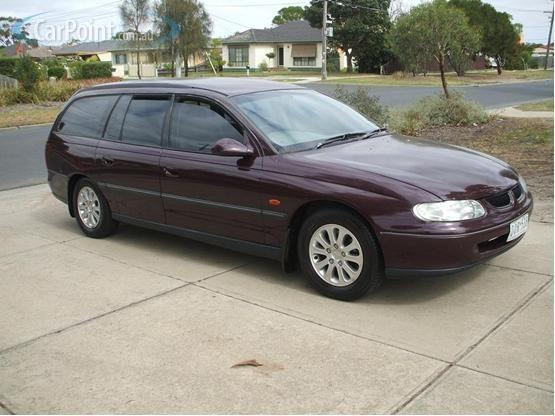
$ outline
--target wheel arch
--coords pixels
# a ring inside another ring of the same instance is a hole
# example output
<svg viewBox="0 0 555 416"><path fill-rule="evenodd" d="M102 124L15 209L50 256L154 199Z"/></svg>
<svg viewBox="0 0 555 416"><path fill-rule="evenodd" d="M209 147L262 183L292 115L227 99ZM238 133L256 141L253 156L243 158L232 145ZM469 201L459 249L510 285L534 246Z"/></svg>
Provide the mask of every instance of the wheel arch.
<svg viewBox="0 0 555 416"><path fill-rule="evenodd" d="M329 200L313 200L302 205L295 211L290 220L282 253L282 267L285 272L290 272L296 269L297 263L297 244L299 231L304 221L311 215L319 210L328 209L333 209L346 210L355 215L364 223L376 242L379 254L383 264L384 258L378 237L373 224L356 209L347 203Z"/></svg>
<svg viewBox="0 0 555 416"><path fill-rule="evenodd" d="M68 207L69 213L71 217L75 217L74 207L73 200L73 195L75 187L77 183L80 179L85 178L89 180L91 180L90 178L83 174L77 173L72 175L71 175L68 181L67 190L67 195Z"/></svg>

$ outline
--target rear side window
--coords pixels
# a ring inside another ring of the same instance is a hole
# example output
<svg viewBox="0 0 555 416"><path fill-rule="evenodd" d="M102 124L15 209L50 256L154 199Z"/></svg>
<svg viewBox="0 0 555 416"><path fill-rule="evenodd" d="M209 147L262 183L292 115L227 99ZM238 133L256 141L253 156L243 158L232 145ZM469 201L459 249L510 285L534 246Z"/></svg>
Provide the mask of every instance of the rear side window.
<svg viewBox="0 0 555 416"><path fill-rule="evenodd" d="M170 147L176 149L199 153L211 153L211 149L216 142L223 138L231 138L243 143L244 140L241 128L230 116L217 106L200 101L187 98L177 98L174 106L171 120L170 135Z"/></svg>
<svg viewBox="0 0 555 416"><path fill-rule="evenodd" d="M64 113L58 125L57 131L63 134L93 138L100 138L107 118L113 106L117 99L117 96L112 95L110 96L105 96L87 97L79 99L72 103Z"/></svg>
<svg viewBox="0 0 555 416"><path fill-rule="evenodd" d="M134 96L129 105L123 124L121 139L123 142L142 145L153 146L160 146L162 130L166 114L170 106L170 96Z"/></svg>
<svg viewBox="0 0 555 416"><path fill-rule="evenodd" d="M119 99L110 116L106 129L104 136L105 140L118 141L121 139L121 131L127 108L128 108L131 97L130 95L123 95Z"/></svg>

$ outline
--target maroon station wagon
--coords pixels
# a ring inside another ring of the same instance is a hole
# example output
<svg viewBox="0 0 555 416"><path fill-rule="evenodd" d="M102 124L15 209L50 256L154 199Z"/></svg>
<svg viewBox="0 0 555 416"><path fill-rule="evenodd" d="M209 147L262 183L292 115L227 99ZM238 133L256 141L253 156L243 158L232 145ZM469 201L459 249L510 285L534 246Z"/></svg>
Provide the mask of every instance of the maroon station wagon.
<svg viewBox="0 0 555 416"><path fill-rule="evenodd" d="M69 206L69 211L87 236L102 239L115 231L119 222L160 230L204 242L280 261L286 272L299 266L315 288L328 296L349 301L379 287L386 276L454 273L479 263L514 247L526 232L533 202L524 180L508 164L479 152L391 134L349 107L325 95L293 85L262 80L217 78L186 81L140 81L105 84L79 91L69 101L55 121L46 146L48 178L53 194Z"/></svg>

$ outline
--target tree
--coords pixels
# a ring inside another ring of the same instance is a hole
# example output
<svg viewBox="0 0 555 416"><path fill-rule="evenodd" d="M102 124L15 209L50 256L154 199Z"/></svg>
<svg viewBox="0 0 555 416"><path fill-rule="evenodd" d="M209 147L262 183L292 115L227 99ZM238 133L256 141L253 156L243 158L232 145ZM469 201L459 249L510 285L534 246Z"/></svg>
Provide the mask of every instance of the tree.
<svg viewBox="0 0 555 416"><path fill-rule="evenodd" d="M18 42L26 44L33 47L37 47L38 43L37 39L29 38L29 27L30 23L26 23L26 21L35 16L30 16L25 19L10 16L6 17L0 16L0 47L4 47L12 45Z"/></svg>
<svg viewBox="0 0 555 416"><path fill-rule="evenodd" d="M197 0L162 0L157 5L155 9L157 26L160 32L160 38L163 42L168 43L175 48L175 54L179 74L181 65L181 58L184 58L185 75L187 78L189 70L188 58L207 48L212 27L212 22L207 12L202 4Z"/></svg>
<svg viewBox="0 0 555 416"><path fill-rule="evenodd" d="M393 29L391 39L393 43L393 48L402 55L402 60L417 62L415 57L420 55L420 59L427 59L432 58L438 64L445 96L449 99L449 94L445 71L449 57L477 48L479 40L476 34L469 25L464 12L447 4L446 0L436 0L414 7L409 13L399 19ZM404 43L396 44L398 39L403 39Z"/></svg>
<svg viewBox="0 0 555 416"><path fill-rule="evenodd" d="M479 49L482 53L492 58L496 61L498 75L502 74L502 69L508 60L519 54L520 33L522 26L512 23L512 18L509 14L502 12L498 12L494 7L479 0L451 0L450 5L464 11L471 25L480 35L481 39Z"/></svg>
<svg viewBox="0 0 555 416"><path fill-rule="evenodd" d="M124 0L120 6L120 15L124 25L126 27L134 33L136 49L137 65L137 76L141 80L140 61L141 29L149 20L150 7L149 0Z"/></svg>
<svg viewBox="0 0 555 416"><path fill-rule="evenodd" d="M16 78L22 83L23 89L27 92L32 92L36 84L40 78L40 72L39 68L31 58L27 56L21 56L18 60L16 64L15 73Z"/></svg>
<svg viewBox="0 0 555 416"><path fill-rule="evenodd" d="M333 29L333 36L329 42L330 46L341 49L346 54L347 62L347 72L353 72L353 57L357 57L363 65L358 69L365 70L380 66L387 58L387 51L385 39L385 35L389 29L390 23L388 10L391 0L359 0L355 3L328 2L328 13L333 21L330 25ZM322 28L322 0L311 0L311 4L305 8L305 19L309 21L312 27Z"/></svg>
<svg viewBox="0 0 555 416"><path fill-rule="evenodd" d="M304 9L299 6L288 6L290 7L285 7L279 10L277 15L273 18L272 23L276 25L280 25L291 21L300 20L304 18Z"/></svg>

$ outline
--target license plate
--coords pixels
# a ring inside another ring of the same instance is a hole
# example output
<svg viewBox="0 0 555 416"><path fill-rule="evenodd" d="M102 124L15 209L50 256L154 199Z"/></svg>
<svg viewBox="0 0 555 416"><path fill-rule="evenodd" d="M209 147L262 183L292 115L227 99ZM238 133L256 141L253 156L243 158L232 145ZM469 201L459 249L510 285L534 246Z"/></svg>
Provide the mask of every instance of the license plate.
<svg viewBox="0 0 555 416"><path fill-rule="evenodd" d="M510 231L507 240L509 242L517 238L526 233L528 226L529 215L526 214L514 221L510 225Z"/></svg>

